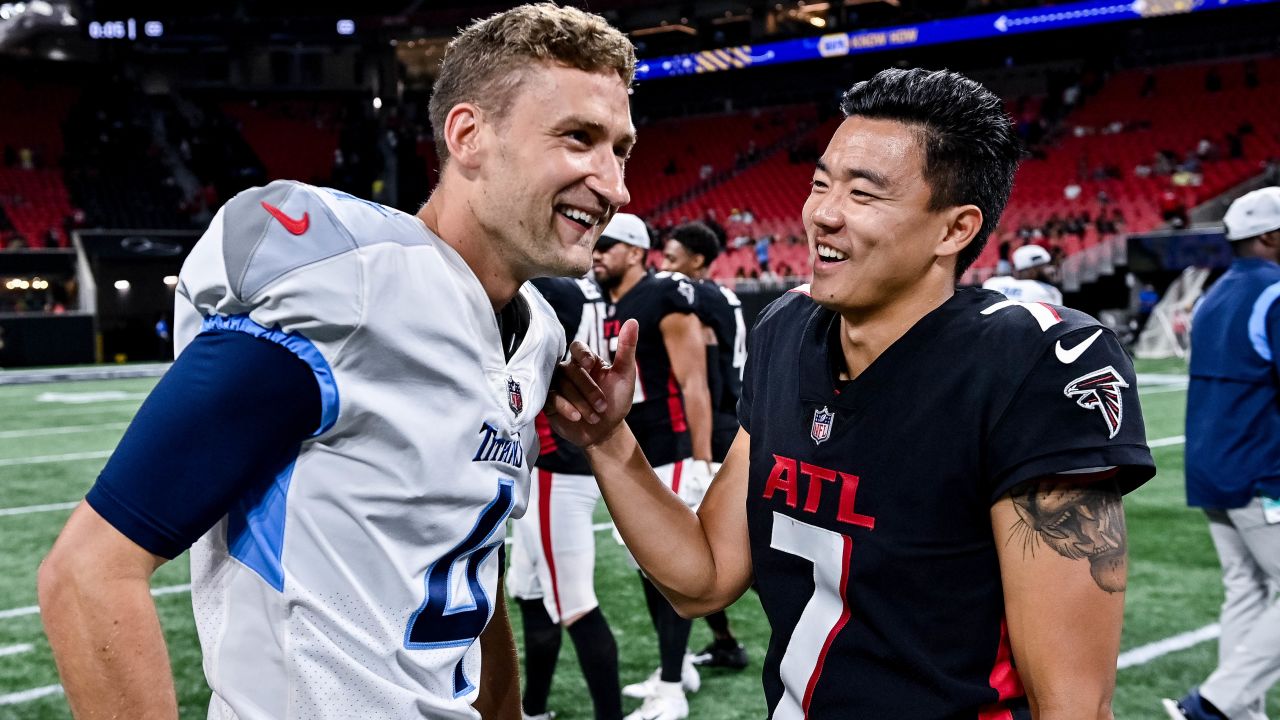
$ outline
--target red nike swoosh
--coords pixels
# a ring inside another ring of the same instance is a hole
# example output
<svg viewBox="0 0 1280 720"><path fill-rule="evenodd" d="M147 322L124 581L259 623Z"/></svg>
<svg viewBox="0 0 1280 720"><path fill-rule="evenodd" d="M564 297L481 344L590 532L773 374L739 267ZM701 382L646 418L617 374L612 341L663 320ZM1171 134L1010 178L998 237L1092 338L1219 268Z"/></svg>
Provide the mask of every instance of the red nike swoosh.
<svg viewBox="0 0 1280 720"><path fill-rule="evenodd" d="M261 205L284 226L287 231L294 235L301 235L305 233L309 227L309 213L305 212L300 219L294 219L285 214L281 210L265 201L261 201Z"/></svg>

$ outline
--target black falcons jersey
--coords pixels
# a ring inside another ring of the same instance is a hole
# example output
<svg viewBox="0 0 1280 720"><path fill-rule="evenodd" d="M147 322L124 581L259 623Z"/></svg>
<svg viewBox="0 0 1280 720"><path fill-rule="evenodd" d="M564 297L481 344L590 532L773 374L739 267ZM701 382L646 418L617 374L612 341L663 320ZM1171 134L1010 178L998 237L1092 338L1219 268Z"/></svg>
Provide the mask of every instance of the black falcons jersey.
<svg viewBox="0 0 1280 720"><path fill-rule="evenodd" d="M553 308L566 334L567 343L581 341L600 357L606 356L606 347L603 336L603 326L607 305L599 286L592 279L540 278L530 281ZM545 414L541 413L535 420L540 442L540 452L535 466L554 473L590 475L592 471L584 453L577 447L552 432Z"/></svg>
<svg viewBox="0 0 1280 720"><path fill-rule="evenodd" d="M702 280L695 283L697 292L696 311L703 324L713 331L717 345L708 347L707 377L711 395L713 418L712 459L722 463L738 430L736 411L741 389L742 374L747 356L746 326L741 302L733 292L710 280Z"/></svg>
<svg viewBox="0 0 1280 720"><path fill-rule="evenodd" d="M635 318L639 324L638 344L636 349L637 379L632 408L627 417L627 422L651 465L657 468L692 456L691 443L679 386L674 375L660 326L661 320L673 313L693 313L696 301L694 284L685 276L677 273L647 274L610 308L610 317L605 323L605 335L612 351L616 351L616 339L624 322Z"/></svg>
<svg viewBox="0 0 1280 720"><path fill-rule="evenodd" d="M802 289L786 294L766 309L753 331L738 417L752 437L747 512L754 576L772 631L762 679L773 719L807 718L941 720L1030 717L1005 630L1001 577L989 510L995 501L1024 481L1072 470L1118 466L1117 478L1126 493L1154 475L1131 364L1113 333L1083 313L1038 303L1015 303L992 291L963 289L912 327L852 382L836 384L832 357L840 353L838 316L813 302Z"/></svg>

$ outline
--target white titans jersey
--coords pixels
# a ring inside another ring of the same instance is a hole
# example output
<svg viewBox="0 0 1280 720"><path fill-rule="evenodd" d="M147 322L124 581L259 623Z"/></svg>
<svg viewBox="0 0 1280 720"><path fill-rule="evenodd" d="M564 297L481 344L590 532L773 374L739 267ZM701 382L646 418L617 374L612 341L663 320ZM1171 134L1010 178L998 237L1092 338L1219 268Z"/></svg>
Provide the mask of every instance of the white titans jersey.
<svg viewBox="0 0 1280 720"><path fill-rule="evenodd" d="M985 289L994 290L1001 293L1011 300L1026 302L1042 302L1062 306L1063 298L1060 290L1053 286L1040 281L1018 279L1011 276L995 276L984 282L982 286Z"/></svg>
<svg viewBox="0 0 1280 720"><path fill-rule="evenodd" d="M317 433L300 445L295 462L259 497L246 498L191 548L192 597L211 698L209 718L313 720L338 719L472 719L481 659L477 638L495 608L499 555L507 518L524 514L530 471L538 450L534 419L541 409L555 362L564 350L563 332L546 301L527 285L520 292L532 315L527 333L510 361L504 358L496 316L479 281L458 254L414 217L340 192L280 180L237 195L220 210L182 268L176 312L176 346L183 349L202 329L221 328L243 331L286 346L311 366L321 389L323 418Z"/></svg>

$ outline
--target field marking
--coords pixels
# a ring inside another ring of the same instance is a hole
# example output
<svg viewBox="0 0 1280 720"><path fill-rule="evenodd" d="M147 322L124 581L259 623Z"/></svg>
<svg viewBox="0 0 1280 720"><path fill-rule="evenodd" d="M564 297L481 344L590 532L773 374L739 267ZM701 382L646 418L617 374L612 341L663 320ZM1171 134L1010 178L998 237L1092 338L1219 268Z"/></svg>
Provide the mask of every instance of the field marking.
<svg viewBox="0 0 1280 720"><path fill-rule="evenodd" d="M6 508L0 509L0 517L5 516L11 516L73 509L81 501L74 501L70 502L56 503L20 507Z"/></svg>
<svg viewBox="0 0 1280 720"><path fill-rule="evenodd" d="M10 458L0 458L0 467L25 465L106 458L112 454L113 450L104 450L87 452L56 455L34 456Z"/></svg>
<svg viewBox="0 0 1280 720"><path fill-rule="evenodd" d="M1185 443L1185 436L1173 436L1150 441L1148 443L1149 448L1157 448L1171 446L1180 445Z"/></svg>
<svg viewBox="0 0 1280 720"><path fill-rule="evenodd" d="M34 645L30 643L24 643L13 645L0 647L0 657L22 654L30 651L34 649Z"/></svg>
<svg viewBox="0 0 1280 720"><path fill-rule="evenodd" d="M1184 384L1180 385L1160 386L1152 388L1141 388L1138 395L1143 396L1176 392L1187 391L1188 385Z"/></svg>
<svg viewBox="0 0 1280 720"><path fill-rule="evenodd" d="M10 619L20 617L24 617L39 614L39 607L34 605L0 611L0 619ZM192 585L186 584L159 587L151 589L150 594L154 597L159 597L168 595L185 593L190 591Z"/></svg>
<svg viewBox="0 0 1280 720"><path fill-rule="evenodd" d="M48 427L19 430L0 431L0 439L24 438L29 437L40 437L50 435L56 435L71 434L95 430L124 428L128 426L129 422L112 422L96 424Z"/></svg>
<svg viewBox="0 0 1280 720"><path fill-rule="evenodd" d="M63 687L59 684L51 685L8 694L4 695L0 695L0 706L18 704L31 701L53 695L58 695L64 692Z"/></svg>
<svg viewBox="0 0 1280 720"><path fill-rule="evenodd" d="M1118 658L1117 669L1123 669L1146 664L1162 656L1175 652L1187 649L1204 642L1215 639L1220 635L1221 629L1219 624L1215 623L1206 626L1129 650L1120 654Z"/></svg>
<svg viewBox="0 0 1280 720"><path fill-rule="evenodd" d="M148 392L132 392L116 390L109 391L73 392L46 392L38 394L33 400L38 403L47 403L81 405L146 399Z"/></svg>

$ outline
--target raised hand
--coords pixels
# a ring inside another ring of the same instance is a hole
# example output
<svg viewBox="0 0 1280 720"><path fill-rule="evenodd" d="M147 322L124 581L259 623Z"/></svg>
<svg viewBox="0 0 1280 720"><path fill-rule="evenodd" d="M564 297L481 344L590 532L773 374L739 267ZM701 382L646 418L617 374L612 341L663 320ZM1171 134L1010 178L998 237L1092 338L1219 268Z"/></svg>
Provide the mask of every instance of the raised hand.
<svg viewBox="0 0 1280 720"><path fill-rule="evenodd" d="M570 358L559 364L544 410L557 434L583 449L604 440L623 422L631 407L636 379L635 353L638 335L638 323L629 319L623 325L617 340L617 349L612 363L604 361L579 341L570 345Z"/></svg>

